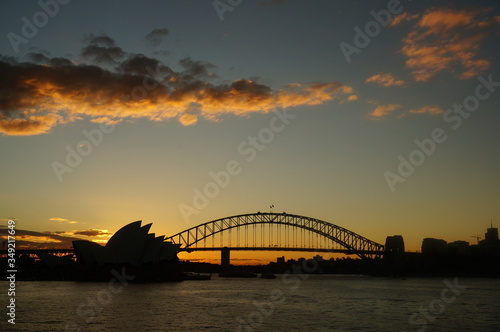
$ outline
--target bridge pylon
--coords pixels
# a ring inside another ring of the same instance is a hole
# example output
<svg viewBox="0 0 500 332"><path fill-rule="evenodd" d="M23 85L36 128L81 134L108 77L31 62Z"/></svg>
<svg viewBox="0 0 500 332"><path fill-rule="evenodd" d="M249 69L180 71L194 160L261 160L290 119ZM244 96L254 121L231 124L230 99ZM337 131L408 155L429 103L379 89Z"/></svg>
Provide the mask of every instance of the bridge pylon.
<svg viewBox="0 0 500 332"><path fill-rule="evenodd" d="M224 247L221 251L221 267L225 270L229 270L230 266L230 250L228 247Z"/></svg>

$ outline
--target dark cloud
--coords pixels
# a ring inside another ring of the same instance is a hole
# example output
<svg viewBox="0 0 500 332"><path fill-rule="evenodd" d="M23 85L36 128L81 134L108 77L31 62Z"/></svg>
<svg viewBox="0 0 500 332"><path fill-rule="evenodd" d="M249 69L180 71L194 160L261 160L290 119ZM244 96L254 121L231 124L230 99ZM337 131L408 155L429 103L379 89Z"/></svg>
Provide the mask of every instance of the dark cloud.
<svg viewBox="0 0 500 332"><path fill-rule="evenodd" d="M216 69L216 66L207 62L199 61L194 61L189 57L179 60L179 64L185 69L182 73L187 79L198 78L214 78L218 76L211 71Z"/></svg>
<svg viewBox="0 0 500 332"><path fill-rule="evenodd" d="M40 232L24 230L20 229L16 229L16 248L21 249L67 249L72 247L72 241L77 240L81 240L81 238L75 237L70 234L63 232ZM1 235L0 238L0 242L6 240L5 236ZM62 234L69 234L67 235L60 235Z"/></svg>
<svg viewBox="0 0 500 332"><path fill-rule="evenodd" d="M41 53L28 53L26 57L32 62L38 64L45 64L47 65L60 67L63 66L69 66L73 65L72 61L68 60L69 59L59 57L55 58L50 58L45 55Z"/></svg>
<svg viewBox="0 0 500 332"><path fill-rule="evenodd" d="M85 59L90 61L96 64L104 64L113 65L117 63L125 56L125 52L119 47L115 45L115 41L111 38L105 35L96 36L92 35L87 35L83 40L87 45L83 48L81 52L81 56Z"/></svg>
<svg viewBox="0 0 500 332"><path fill-rule="evenodd" d="M91 237L101 236L106 235L108 235L113 234L106 231L94 229L88 229L90 230L78 231L74 232L75 235L83 235Z"/></svg>
<svg viewBox="0 0 500 332"><path fill-rule="evenodd" d="M91 35L87 35L83 38L83 42L89 44L93 44L111 48L111 47L115 47L115 41L110 37L104 34L96 36L97 35L89 34Z"/></svg>
<svg viewBox="0 0 500 332"><path fill-rule="evenodd" d="M109 36L86 36L82 54L83 60L74 61L64 58L52 58L40 52L32 52L27 57L29 61L23 62L11 57L0 56L0 70L3 78L0 82L0 132L6 135L34 135L48 133L55 126L72 122L87 117L96 122L116 123L124 119L146 118L152 121L162 121L175 118L184 125L192 125L200 117L210 120L217 120L221 115L229 113L240 115L259 112L266 113L279 108L321 104L336 98L355 100L353 89L338 82L314 83L304 86L297 83L289 84L282 89L275 89L248 79L236 79L231 84L214 83L216 65L186 57L178 62L182 71L174 71L158 59L139 54L126 54Z"/></svg>
<svg viewBox="0 0 500 332"><path fill-rule="evenodd" d="M144 39L152 46L156 47L157 46L162 42L163 38L167 36L169 34L169 30L165 28L161 29L155 29L146 35Z"/></svg>
<svg viewBox="0 0 500 332"><path fill-rule="evenodd" d="M96 242L106 242L107 240L112 234L105 230L101 230L93 229L81 231L69 231L41 232L18 229L16 229L16 248L21 249L67 249L72 247L72 241L86 239L89 237L93 238L92 240ZM2 234L0 237L0 245L6 240L6 234Z"/></svg>
<svg viewBox="0 0 500 332"><path fill-rule="evenodd" d="M152 72L157 76L156 74L160 73L166 77L167 76L172 74L173 70L166 66L162 64L159 60L152 58L146 56L141 54L131 55L117 67L117 70L126 73L140 75L149 75L153 76Z"/></svg>
<svg viewBox="0 0 500 332"><path fill-rule="evenodd" d="M31 62L39 64L47 64L50 60L51 59L47 56L41 53L37 53L31 52L26 55L26 59L27 57Z"/></svg>

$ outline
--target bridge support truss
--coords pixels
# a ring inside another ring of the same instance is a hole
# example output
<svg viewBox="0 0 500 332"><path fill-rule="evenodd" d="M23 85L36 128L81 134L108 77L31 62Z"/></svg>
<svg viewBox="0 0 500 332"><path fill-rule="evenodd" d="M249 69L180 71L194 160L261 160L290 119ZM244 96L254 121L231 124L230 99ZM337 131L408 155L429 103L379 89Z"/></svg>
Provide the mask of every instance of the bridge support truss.
<svg viewBox="0 0 500 332"><path fill-rule="evenodd" d="M196 248L196 244L208 238L220 233L233 229L250 225L265 224L270 224L278 226L290 226L310 232L315 233L340 245L344 250L333 249L319 250L320 251L343 252L347 254L355 254L362 258L369 258L381 256L384 251L384 246L340 226L320 220L308 217L298 215L283 213L261 213L245 214L228 217L215 220L201 224L174 235L165 239L181 245L180 251L203 250L215 250L210 248ZM265 248L256 248L246 245L249 250L287 250L287 248L279 248L275 247ZM303 251L315 251L314 249L308 248Z"/></svg>

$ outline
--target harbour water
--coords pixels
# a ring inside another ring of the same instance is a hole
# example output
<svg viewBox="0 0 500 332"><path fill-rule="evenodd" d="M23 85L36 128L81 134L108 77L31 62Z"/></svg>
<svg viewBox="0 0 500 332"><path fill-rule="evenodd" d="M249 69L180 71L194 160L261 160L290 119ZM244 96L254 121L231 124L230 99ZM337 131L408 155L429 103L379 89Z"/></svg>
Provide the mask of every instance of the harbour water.
<svg viewBox="0 0 500 332"><path fill-rule="evenodd" d="M187 281L175 283L130 284L126 282L113 284L106 283L17 281L16 286L16 325L7 323L7 281L0 282L1 292L0 299L4 312L0 331L353 331L500 331L500 279L450 278L381 278L361 276L330 275L279 275L277 279L227 279L214 276L211 281Z"/></svg>

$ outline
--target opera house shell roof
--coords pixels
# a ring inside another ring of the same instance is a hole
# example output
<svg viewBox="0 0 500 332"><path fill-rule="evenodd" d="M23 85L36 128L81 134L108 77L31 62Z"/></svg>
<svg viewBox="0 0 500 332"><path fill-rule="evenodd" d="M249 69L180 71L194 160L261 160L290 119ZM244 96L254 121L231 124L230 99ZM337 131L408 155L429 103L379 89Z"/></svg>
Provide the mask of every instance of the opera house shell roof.
<svg viewBox="0 0 500 332"><path fill-rule="evenodd" d="M114 234L108 241L104 247L94 242L83 240L72 241L77 260L88 266L95 265L99 266L121 264L129 264L133 266L141 266L145 264L156 264L177 259L176 255L180 245L164 241L164 236L160 236L156 237L154 233L148 234L151 224L141 226L141 221L135 221L123 227Z"/></svg>

